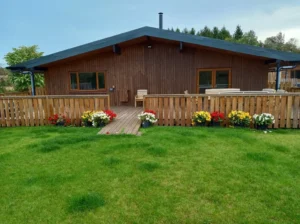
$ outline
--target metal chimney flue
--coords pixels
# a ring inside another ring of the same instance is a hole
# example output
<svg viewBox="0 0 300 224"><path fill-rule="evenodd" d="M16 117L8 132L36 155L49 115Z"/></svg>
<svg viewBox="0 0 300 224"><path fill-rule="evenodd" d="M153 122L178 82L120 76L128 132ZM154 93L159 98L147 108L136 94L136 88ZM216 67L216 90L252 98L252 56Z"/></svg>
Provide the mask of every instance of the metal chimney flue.
<svg viewBox="0 0 300 224"><path fill-rule="evenodd" d="M161 11L159 14L159 29L163 29L163 14Z"/></svg>

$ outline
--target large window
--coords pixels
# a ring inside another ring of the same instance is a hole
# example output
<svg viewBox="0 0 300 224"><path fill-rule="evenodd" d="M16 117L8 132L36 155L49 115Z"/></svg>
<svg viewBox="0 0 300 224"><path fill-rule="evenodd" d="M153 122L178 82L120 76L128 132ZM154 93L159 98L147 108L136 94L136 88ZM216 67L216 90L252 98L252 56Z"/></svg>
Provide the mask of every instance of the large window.
<svg viewBox="0 0 300 224"><path fill-rule="evenodd" d="M106 89L105 80L105 73L103 72L71 72L70 75L70 89L73 90L102 90Z"/></svg>
<svg viewBox="0 0 300 224"><path fill-rule="evenodd" d="M205 93L206 88L207 89L216 88L231 88L231 70L229 69L199 69L197 75L197 89L198 93Z"/></svg>

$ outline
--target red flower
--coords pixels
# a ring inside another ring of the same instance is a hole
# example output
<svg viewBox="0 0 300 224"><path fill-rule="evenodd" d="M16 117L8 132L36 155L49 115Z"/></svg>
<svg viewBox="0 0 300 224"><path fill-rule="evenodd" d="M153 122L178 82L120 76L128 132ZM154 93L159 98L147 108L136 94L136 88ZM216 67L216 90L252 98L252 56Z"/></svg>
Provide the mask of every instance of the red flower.
<svg viewBox="0 0 300 224"><path fill-rule="evenodd" d="M222 122L224 119L224 113L217 111L215 111L211 113L211 117L214 122Z"/></svg>
<svg viewBox="0 0 300 224"><path fill-rule="evenodd" d="M146 110L143 112L147 113L151 113L155 115L156 115L156 112L152 110Z"/></svg>
<svg viewBox="0 0 300 224"><path fill-rule="evenodd" d="M105 133L108 135L111 133L107 132Z"/></svg>
<svg viewBox="0 0 300 224"><path fill-rule="evenodd" d="M61 122L65 123L64 124L64 126L66 126L70 124L71 122L71 120L64 115L61 115L55 114L51 116L48 119L48 121L51 123L49 124L56 125Z"/></svg>
<svg viewBox="0 0 300 224"><path fill-rule="evenodd" d="M105 112L109 117L111 122L117 115L115 114L117 113L115 113L111 110L104 110L104 114Z"/></svg>

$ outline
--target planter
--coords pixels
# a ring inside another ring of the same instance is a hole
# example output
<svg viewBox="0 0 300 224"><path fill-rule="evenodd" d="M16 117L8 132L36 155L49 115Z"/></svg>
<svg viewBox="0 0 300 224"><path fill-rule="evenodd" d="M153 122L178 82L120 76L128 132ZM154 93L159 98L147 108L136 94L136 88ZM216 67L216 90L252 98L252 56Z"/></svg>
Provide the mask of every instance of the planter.
<svg viewBox="0 0 300 224"><path fill-rule="evenodd" d="M249 127L244 124L234 124L234 127L241 128L246 128Z"/></svg>
<svg viewBox="0 0 300 224"><path fill-rule="evenodd" d="M86 127L92 127L92 122L86 121L82 123L84 124L83 125Z"/></svg>
<svg viewBox="0 0 300 224"><path fill-rule="evenodd" d="M256 125L256 129L259 130L263 130L263 131L268 129L268 125L264 124L265 125Z"/></svg>
<svg viewBox="0 0 300 224"><path fill-rule="evenodd" d="M64 126L65 124L65 122L60 122L56 123L56 126Z"/></svg>
<svg viewBox="0 0 300 224"><path fill-rule="evenodd" d="M94 127L104 127L106 124L102 122L100 123L96 123L96 126Z"/></svg>
<svg viewBox="0 0 300 224"><path fill-rule="evenodd" d="M221 122L216 122L212 121L211 124L211 126L216 127L221 127Z"/></svg>
<svg viewBox="0 0 300 224"><path fill-rule="evenodd" d="M143 128L147 128L152 125L151 124L149 121L143 121L141 125Z"/></svg>
<svg viewBox="0 0 300 224"><path fill-rule="evenodd" d="M205 127L206 125L206 123L196 123L196 126Z"/></svg>

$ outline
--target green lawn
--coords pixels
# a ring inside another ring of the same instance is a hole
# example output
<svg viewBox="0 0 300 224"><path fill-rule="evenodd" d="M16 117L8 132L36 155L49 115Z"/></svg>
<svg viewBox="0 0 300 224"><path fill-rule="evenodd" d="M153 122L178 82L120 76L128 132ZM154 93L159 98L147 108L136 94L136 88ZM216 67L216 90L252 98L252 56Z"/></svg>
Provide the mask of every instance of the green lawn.
<svg viewBox="0 0 300 224"><path fill-rule="evenodd" d="M143 130L143 136L96 136L98 130L91 128L69 128L43 127L27 128L0 128L0 223L124 223L300 223L300 132L295 130L275 130L271 133L266 134L252 130L235 129L163 127L156 127Z"/></svg>

